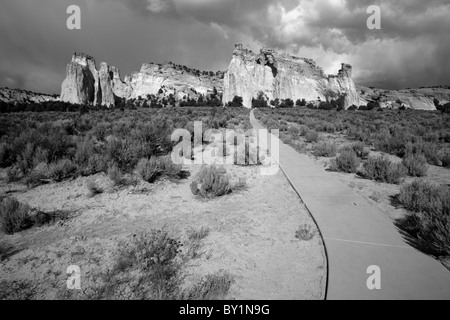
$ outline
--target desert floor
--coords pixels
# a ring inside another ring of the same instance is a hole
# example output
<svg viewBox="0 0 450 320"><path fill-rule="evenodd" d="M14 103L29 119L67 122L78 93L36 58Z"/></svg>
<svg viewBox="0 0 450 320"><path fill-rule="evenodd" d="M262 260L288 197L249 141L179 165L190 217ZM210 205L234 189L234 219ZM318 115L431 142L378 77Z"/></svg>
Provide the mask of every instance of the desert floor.
<svg viewBox="0 0 450 320"><path fill-rule="evenodd" d="M107 176L102 174L61 183L44 185L31 189L19 185L5 184L3 171L1 178L0 196L12 196L42 211L67 210L74 214L73 218L48 226L35 228L10 236L0 235L0 244L12 246L11 253L0 265L0 282L14 286L14 280L29 280L33 287L32 298L53 299L63 297L68 276L66 272L68 266L77 264L81 269L81 288L95 279L95 275L112 267L118 244L143 231L164 227L177 238L186 239L188 230L205 227L211 230L204 242L199 256L190 262L188 269L189 279L196 280L208 274L224 271L232 275L235 280L227 298L232 299L324 299L326 280L326 259L322 242L312 219L301 201L291 188L281 171L276 176L261 176L259 167L246 167L228 166L227 169L235 181L245 179L247 183L246 188L214 200L204 200L193 197L189 184L200 167L189 167L190 177L179 181L162 180L154 184L140 183L133 186L118 188L112 187ZM296 231L304 224L311 226L316 235L308 242L296 238ZM91 197L86 186L91 179L104 188L105 193Z"/></svg>

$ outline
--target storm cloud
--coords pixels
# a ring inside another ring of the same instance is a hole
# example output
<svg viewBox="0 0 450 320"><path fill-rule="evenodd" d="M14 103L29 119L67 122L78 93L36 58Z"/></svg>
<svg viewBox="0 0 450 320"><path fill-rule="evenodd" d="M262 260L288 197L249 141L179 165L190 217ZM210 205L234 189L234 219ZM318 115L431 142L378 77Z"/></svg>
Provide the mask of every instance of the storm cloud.
<svg viewBox="0 0 450 320"><path fill-rule="evenodd" d="M143 62L158 62L171 61L204 70L225 70L230 60L234 43L241 43L255 50L262 46L281 49L300 56L314 59L328 73L336 73L342 61L353 65L355 81L359 84L387 88L400 88L444 84L449 84L450 60L450 2L442 0L426 1L410 0L375 1L367 0L179 0L2 0L0 14L0 86L16 87L42 92L59 93L61 83L65 76L65 67L73 52L84 52L119 68L123 75L138 70ZM70 30L66 29L67 7L75 3L81 7L81 30ZM369 30L366 26L369 5L381 6L381 30Z"/></svg>

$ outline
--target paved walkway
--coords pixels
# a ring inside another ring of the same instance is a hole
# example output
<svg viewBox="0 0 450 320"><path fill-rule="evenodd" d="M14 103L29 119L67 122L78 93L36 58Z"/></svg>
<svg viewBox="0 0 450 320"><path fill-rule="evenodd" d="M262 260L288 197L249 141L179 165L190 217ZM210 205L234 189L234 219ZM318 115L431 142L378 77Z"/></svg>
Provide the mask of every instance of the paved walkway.
<svg viewBox="0 0 450 320"><path fill-rule="evenodd" d="M433 258L422 253L405 243L401 235L392 222L383 212L372 206L363 198L347 187L335 177L328 173L305 154L301 154L280 141L280 167L314 218L320 230L325 243L328 261L327 298L333 300L350 299L354 300L429 299L450 299L450 271ZM368 267L373 265L381 267L381 290L368 290L367 281L371 274L367 274ZM255 118L251 112L251 123L255 129L264 128Z"/></svg>

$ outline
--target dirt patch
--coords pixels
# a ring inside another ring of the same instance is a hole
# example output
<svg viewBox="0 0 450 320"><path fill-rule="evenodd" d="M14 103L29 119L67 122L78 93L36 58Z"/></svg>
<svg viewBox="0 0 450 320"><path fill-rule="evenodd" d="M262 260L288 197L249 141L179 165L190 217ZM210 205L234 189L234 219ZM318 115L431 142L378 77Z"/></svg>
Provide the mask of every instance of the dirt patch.
<svg viewBox="0 0 450 320"><path fill-rule="evenodd" d="M112 187L108 178L103 174L62 183L45 185L29 190L16 186L3 184L0 189L2 196L11 196L43 211L66 210L77 212L74 218L49 226L31 229L11 236L1 235L0 242L12 244L15 251L0 263L0 281L29 280L36 293L33 297L41 299L55 299L66 289L66 268L72 264L81 267L82 281L94 274L112 267L114 256L120 241L126 241L135 234L152 229L165 227L175 236L186 240L190 229L208 228L210 232L203 242L200 255L188 266L189 277L194 280L208 274L223 271L230 273L235 280L228 297L234 299L323 299L326 285L326 260L322 242L317 234L309 241L303 241L295 237L299 227L306 224L316 228L306 209L289 185L281 170L276 176L260 176L258 167L240 167L232 166L227 168L235 181L245 178L248 188L217 199L207 201L195 198L190 191L189 183L200 167L189 167L191 178L179 181L164 180L151 185L141 182L134 186L118 189ZM86 184L91 180L104 189L105 193L90 197Z"/></svg>

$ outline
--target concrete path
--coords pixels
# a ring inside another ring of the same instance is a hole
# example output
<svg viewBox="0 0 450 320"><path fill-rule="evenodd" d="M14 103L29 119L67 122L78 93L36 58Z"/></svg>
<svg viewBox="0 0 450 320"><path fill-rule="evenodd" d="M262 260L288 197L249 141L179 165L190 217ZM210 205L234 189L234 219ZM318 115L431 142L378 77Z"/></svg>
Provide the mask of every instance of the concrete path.
<svg viewBox="0 0 450 320"><path fill-rule="evenodd" d="M450 271L437 261L413 248L406 243L392 222L383 212L372 206L363 198L347 187L306 155L298 153L292 148L280 141L280 167L314 218L321 232L326 247L328 262L327 299L336 300L349 299L354 300L431 299L450 300ZM371 274L367 273L369 266L379 266L381 273L381 290L368 290L367 282ZM252 110L251 115L251 123L255 129L263 129L262 125L255 119Z"/></svg>

